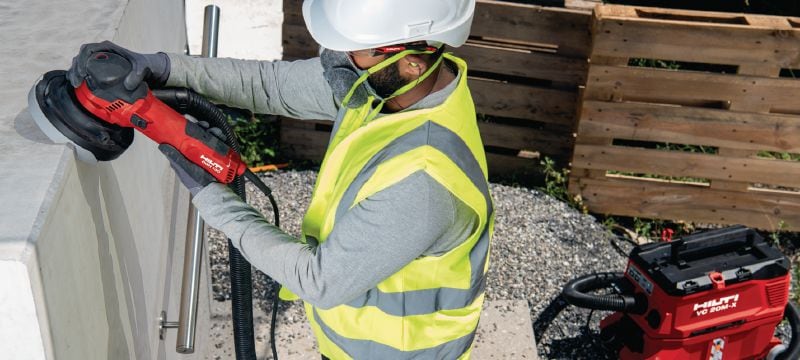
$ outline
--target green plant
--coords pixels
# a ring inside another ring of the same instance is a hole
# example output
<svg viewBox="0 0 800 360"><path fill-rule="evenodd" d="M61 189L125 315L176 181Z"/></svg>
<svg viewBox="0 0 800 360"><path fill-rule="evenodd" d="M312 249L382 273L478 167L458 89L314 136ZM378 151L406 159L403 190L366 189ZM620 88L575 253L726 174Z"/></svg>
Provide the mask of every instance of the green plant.
<svg viewBox="0 0 800 360"><path fill-rule="evenodd" d="M786 221L780 220L778 224L778 228L776 230L769 233L769 237L771 244L776 246L781 244L781 234L786 231L787 226L785 222Z"/></svg>
<svg viewBox="0 0 800 360"><path fill-rule="evenodd" d="M661 60L657 59L635 58L631 58L628 63L629 66L643 67L660 68L672 70L676 70L680 68L680 64L675 61Z"/></svg>
<svg viewBox="0 0 800 360"><path fill-rule="evenodd" d="M544 187L540 187L540 190L547 194L568 204L572 207L584 213L588 213L588 209L583 202L580 195L576 195L572 196L567 189L569 178L569 169L565 168L558 169L553 159L545 156L539 163L543 166L542 171L545 177L544 182Z"/></svg>
<svg viewBox="0 0 800 360"><path fill-rule="evenodd" d="M237 136L240 146L241 155L244 161L251 167L272 163L276 156L276 151L279 139L278 132L279 128L278 123L274 117L258 115L248 117L236 112L228 112L228 120Z"/></svg>

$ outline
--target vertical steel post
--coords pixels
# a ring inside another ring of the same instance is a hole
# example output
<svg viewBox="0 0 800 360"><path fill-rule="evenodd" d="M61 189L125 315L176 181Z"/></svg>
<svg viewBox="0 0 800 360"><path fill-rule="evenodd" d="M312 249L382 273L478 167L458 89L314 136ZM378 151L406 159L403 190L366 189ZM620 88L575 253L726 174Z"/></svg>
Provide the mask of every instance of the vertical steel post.
<svg viewBox="0 0 800 360"><path fill-rule="evenodd" d="M199 289L203 251L204 237L204 222L196 208L190 203L185 252L177 337L176 344L176 352L184 354L194 353L195 342ZM214 5L207 5L205 9L201 57L216 57L217 53L218 33L220 8Z"/></svg>

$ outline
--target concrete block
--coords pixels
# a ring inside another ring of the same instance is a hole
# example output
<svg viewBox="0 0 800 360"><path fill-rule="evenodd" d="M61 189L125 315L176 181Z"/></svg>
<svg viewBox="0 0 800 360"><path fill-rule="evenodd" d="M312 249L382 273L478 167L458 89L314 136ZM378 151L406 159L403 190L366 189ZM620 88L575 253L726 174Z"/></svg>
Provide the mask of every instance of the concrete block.
<svg viewBox="0 0 800 360"><path fill-rule="evenodd" d="M538 359L529 308L526 300L495 300L485 302L472 352L472 358L477 359Z"/></svg>

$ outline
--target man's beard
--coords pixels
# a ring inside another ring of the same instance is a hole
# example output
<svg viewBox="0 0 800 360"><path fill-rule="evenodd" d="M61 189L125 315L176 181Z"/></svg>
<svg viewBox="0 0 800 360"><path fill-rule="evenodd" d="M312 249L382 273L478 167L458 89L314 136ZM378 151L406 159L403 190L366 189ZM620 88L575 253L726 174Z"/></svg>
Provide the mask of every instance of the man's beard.
<svg viewBox="0 0 800 360"><path fill-rule="evenodd" d="M399 72L399 66L395 63L369 76L368 79L369 84L375 91L377 95L383 98L386 98L390 96L396 91L407 83L407 80L402 78Z"/></svg>

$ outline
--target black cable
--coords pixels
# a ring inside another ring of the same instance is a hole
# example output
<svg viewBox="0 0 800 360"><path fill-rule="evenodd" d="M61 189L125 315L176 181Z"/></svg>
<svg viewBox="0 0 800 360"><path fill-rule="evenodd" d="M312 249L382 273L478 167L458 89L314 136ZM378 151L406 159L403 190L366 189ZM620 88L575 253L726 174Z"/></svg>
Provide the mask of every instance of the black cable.
<svg viewBox="0 0 800 360"><path fill-rule="evenodd" d="M279 298L280 284L273 281L274 283L273 298L271 316L270 330L271 344L271 349L273 353L273 359L277 360L277 354L275 334L276 334L277 316L279 302Z"/></svg>
<svg viewBox="0 0 800 360"><path fill-rule="evenodd" d="M244 174L244 177L248 180L254 185L268 198L272 208L274 216L274 224L276 227L280 227L279 211L278 210L277 204L272 194L272 190L255 174L251 170L247 169Z"/></svg>
<svg viewBox="0 0 800 360"><path fill-rule="evenodd" d="M248 169L245 171L244 176L263 193L269 200L273 211L274 219L274 224L276 227L280 227L280 219L277 204L272 194L272 190L265 184L261 180L258 176ZM277 282L273 281L273 287L274 287L271 313L270 332L270 340L271 350L273 354L273 359L277 360L278 358L277 354L276 337L277 312L279 303L279 292L280 286Z"/></svg>
<svg viewBox="0 0 800 360"><path fill-rule="evenodd" d="M618 237L619 236L616 236L609 238L609 241L612 246L617 253L624 258L628 258L628 255L614 239L614 237Z"/></svg>

